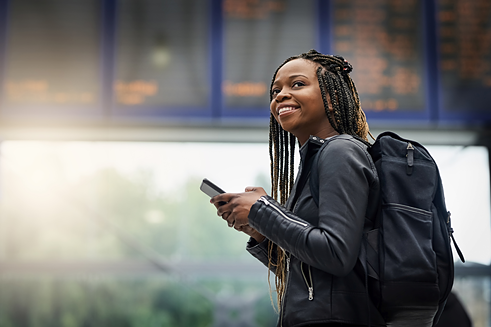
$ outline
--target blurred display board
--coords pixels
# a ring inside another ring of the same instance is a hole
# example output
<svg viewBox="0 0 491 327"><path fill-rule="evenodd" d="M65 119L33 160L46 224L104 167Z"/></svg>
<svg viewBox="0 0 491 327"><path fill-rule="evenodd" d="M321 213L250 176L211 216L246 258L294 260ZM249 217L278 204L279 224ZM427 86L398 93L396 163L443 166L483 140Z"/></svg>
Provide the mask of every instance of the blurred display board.
<svg viewBox="0 0 491 327"><path fill-rule="evenodd" d="M354 67L353 76L364 108L369 118L411 124L422 122L484 122L491 119L491 4L488 0L303 0L99 0L70 1L62 0L0 0L0 121L18 116L26 120L52 120L91 117L103 123L110 123L118 120L164 122L175 118L198 124L230 119L262 120L269 115L269 89L273 72L287 58L314 48L322 52L343 55Z"/></svg>
<svg viewBox="0 0 491 327"><path fill-rule="evenodd" d="M69 115L83 116L101 113L101 24L100 5L98 0L74 1L46 0L11 0L9 4L8 27L4 55L4 69L1 110L3 114L12 115L45 116L55 117Z"/></svg>
<svg viewBox="0 0 491 327"><path fill-rule="evenodd" d="M122 0L117 3L117 13L114 94L115 115L127 113L136 110L136 114L146 111L157 112L168 112L183 110L183 108L197 108L206 111L209 106L211 75L209 61L209 1L201 0L164 1L158 0Z"/></svg>
<svg viewBox="0 0 491 327"><path fill-rule="evenodd" d="M306 52L316 46L315 11L315 0L298 1L294 0L264 0L260 1L224 0L223 6L224 26L224 79L222 83L223 101L226 113L233 114L242 114L248 111L269 113L269 91L274 70L289 56Z"/></svg>
<svg viewBox="0 0 491 327"><path fill-rule="evenodd" d="M368 114L374 111L401 112L411 113L413 117L418 117L427 112L425 89L426 91L424 44L424 33L422 21L422 1L412 0L375 0L371 1L355 0L334 0L333 5L333 15L334 53L341 55L353 65L354 69L351 75L356 84L363 107Z"/></svg>
<svg viewBox="0 0 491 327"><path fill-rule="evenodd" d="M439 74L441 93L441 107L443 115L452 116L457 116L473 115L478 118L484 114L491 118L491 0L475 0L471 1L455 0L440 0L438 4L439 66Z"/></svg>

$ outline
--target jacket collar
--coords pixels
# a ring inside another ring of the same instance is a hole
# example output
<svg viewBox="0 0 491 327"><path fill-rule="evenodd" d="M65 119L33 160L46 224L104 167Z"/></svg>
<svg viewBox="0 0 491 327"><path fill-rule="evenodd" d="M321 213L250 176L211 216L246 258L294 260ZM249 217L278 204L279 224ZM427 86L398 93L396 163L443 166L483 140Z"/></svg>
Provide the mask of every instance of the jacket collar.
<svg viewBox="0 0 491 327"><path fill-rule="evenodd" d="M311 135L307 141L303 144L299 151L301 160L303 162L312 155L314 155L319 149L326 141L326 139Z"/></svg>

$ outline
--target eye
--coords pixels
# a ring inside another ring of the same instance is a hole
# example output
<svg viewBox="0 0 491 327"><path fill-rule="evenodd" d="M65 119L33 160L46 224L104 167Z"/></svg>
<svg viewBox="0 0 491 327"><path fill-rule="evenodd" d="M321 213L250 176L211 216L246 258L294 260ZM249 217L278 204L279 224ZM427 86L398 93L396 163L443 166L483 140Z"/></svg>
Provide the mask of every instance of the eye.
<svg viewBox="0 0 491 327"><path fill-rule="evenodd" d="M305 86L305 83L304 83L300 81L297 81L292 84L292 88L294 88L298 87Z"/></svg>
<svg viewBox="0 0 491 327"><path fill-rule="evenodd" d="M278 94L280 93L280 89L278 88L273 89L271 91L271 95L274 97Z"/></svg>

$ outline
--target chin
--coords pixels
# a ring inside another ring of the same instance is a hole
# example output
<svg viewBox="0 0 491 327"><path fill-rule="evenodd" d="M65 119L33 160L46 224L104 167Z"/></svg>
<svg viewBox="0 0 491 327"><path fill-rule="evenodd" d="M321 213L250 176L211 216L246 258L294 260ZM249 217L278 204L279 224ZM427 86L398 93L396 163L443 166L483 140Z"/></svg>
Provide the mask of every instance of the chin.
<svg viewBox="0 0 491 327"><path fill-rule="evenodd" d="M280 125L284 131L285 130L289 132L292 133L292 129L290 125L288 124L284 124L280 123Z"/></svg>

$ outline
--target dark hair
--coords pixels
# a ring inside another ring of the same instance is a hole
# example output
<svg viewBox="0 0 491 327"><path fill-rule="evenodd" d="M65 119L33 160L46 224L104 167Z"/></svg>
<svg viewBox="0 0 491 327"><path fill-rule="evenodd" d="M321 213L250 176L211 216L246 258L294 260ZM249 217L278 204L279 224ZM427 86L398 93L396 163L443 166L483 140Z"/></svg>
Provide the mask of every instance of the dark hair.
<svg viewBox="0 0 491 327"><path fill-rule="evenodd" d="M285 64L296 59L306 59L318 64L316 71L326 114L331 125L339 134L351 134L369 145L367 137L369 131L365 115L361 107L357 90L349 74L354 69L343 57L322 54L313 49L308 52L288 58L277 68L273 76L270 89L270 103L273 99L272 87L278 71ZM271 164L271 171L272 197L281 203L285 203L291 191L294 181L294 164L295 136L282 128L271 113L270 120L269 149ZM272 258L275 246L269 241L269 271L272 266L276 267L275 283L278 300L278 308L281 308L281 299L284 291L285 281L285 253L277 246L277 258ZM329 108L326 96L329 96L332 106L332 113Z"/></svg>

